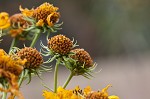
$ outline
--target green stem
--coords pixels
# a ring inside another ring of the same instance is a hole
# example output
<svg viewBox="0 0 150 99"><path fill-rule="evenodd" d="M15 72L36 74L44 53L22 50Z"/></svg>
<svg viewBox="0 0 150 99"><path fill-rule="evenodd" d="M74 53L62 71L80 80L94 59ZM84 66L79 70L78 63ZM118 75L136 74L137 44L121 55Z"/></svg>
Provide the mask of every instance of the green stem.
<svg viewBox="0 0 150 99"><path fill-rule="evenodd" d="M24 70L21 75L18 83L19 87L20 87L22 83L28 72L27 70Z"/></svg>
<svg viewBox="0 0 150 99"><path fill-rule="evenodd" d="M10 54L10 52L14 46L16 46L18 39L17 38L13 38L13 40L10 47L9 52Z"/></svg>
<svg viewBox="0 0 150 99"><path fill-rule="evenodd" d="M63 86L64 90L65 89L74 75L74 74L75 73L71 72Z"/></svg>
<svg viewBox="0 0 150 99"><path fill-rule="evenodd" d="M35 45L37 41L40 36L40 29L36 35L35 33L35 36L30 46L30 47L34 47L34 45Z"/></svg>
<svg viewBox="0 0 150 99"><path fill-rule="evenodd" d="M58 76L58 67L60 63L60 59L58 59L55 66L54 77L54 91L56 94L57 90L57 82L58 78L57 80Z"/></svg>
<svg viewBox="0 0 150 99"><path fill-rule="evenodd" d="M2 99L6 99L7 98L7 94L8 93L4 92L3 93Z"/></svg>

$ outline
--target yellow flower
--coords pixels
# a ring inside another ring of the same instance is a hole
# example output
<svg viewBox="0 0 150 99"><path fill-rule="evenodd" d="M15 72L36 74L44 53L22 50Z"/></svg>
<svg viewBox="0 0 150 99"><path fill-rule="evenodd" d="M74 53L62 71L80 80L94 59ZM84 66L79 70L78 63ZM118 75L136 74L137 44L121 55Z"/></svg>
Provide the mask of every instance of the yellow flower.
<svg viewBox="0 0 150 99"><path fill-rule="evenodd" d="M58 87L57 89L57 93L45 91L43 91L43 95L45 98L46 99L121 99L117 96L113 96L115 95L109 96L107 91L110 86L111 88L111 85L109 85L107 86L100 91L92 91L91 87L89 86L88 85L85 89L84 87L84 91L81 90L79 86L77 86L73 89L75 90L71 90L63 89L62 87Z"/></svg>
<svg viewBox="0 0 150 99"><path fill-rule="evenodd" d="M84 88L84 95L85 95L89 94L92 90L90 86L86 86L88 87Z"/></svg>
<svg viewBox="0 0 150 99"><path fill-rule="evenodd" d="M32 9L30 10L26 8L24 9L20 6L19 8L23 15L29 17L33 17L36 21L36 23L37 21L36 26L44 26L44 24L47 25L52 26L56 23L58 22L60 15L57 11L58 9L58 7L55 7L51 4L46 2L40 5L40 6L35 9Z"/></svg>
<svg viewBox="0 0 150 99"><path fill-rule="evenodd" d="M57 99L56 93L46 91L45 89L43 92L43 97L44 95L45 99Z"/></svg>
<svg viewBox="0 0 150 99"><path fill-rule="evenodd" d="M5 29L9 27L10 26L9 15L9 14L5 12L1 12L0 15L0 29Z"/></svg>
<svg viewBox="0 0 150 99"><path fill-rule="evenodd" d="M47 23L49 26L53 26L56 22L57 23L60 17L60 14L58 12L54 12L52 13L49 15L48 15L47 19Z"/></svg>
<svg viewBox="0 0 150 99"><path fill-rule="evenodd" d="M83 98L73 93L73 90L68 90L61 88L63 87L58 87L57 89L57 93L45 91L43 91L43 95L45 98L46 99L83 99Z"/></svg>
<svg viewBox="0 0 150 99"><path fill-rule="evenodd" d="M38 7L34 10L34 13L32 17L36 19L37 22L39 22L39 20L43 20L44 24L51 26L58 21L60 16L58 12L56 12L58 9L58 7L54 7L53 5L46 2L47 3L44 3Z"/></svg>
<svg viewBox="0 0 150 99"><path fill-rule="evenodd" d="M30 10L26 8L24 10L21 6L20 4L19 9L24 16L31 17L33 16L34 10L33 8Z"/></svg>
<svg viewBox="0 0 150 99"><path fill-rule="evenodd" d="M23 60L18 57L19 56L11 55L7 55L4 50L0 49L0 69L3 69L4 71L8 71L17 76L19 76L21 73L23 69L23 65L26 63L26 59Z"/></svg>
<svg viewBox="0 0 150 99"><path fill-rule="evenodd" d="M107 98L109 99L120 99L118 96L112 95Z"/></svg>

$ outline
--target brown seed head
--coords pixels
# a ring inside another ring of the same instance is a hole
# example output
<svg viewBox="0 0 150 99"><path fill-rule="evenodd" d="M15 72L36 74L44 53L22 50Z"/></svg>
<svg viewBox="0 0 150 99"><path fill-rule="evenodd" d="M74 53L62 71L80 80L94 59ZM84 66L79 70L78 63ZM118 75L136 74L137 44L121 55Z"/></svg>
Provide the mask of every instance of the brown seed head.
<svg viewBox="0 0 150 99"><path fill-rule="evenodd" d="M27 61L25 65L25 68L31 69L35 69L39 67L43 62L43 58L39 52L34 48L28 47L26 47L17 52L17 55L20 56L21 59L26 59Z"/></svg>
<svg viewBox="0 0 150 99"><path fill-rule="evenodd" d="M53 51L56 53L58 53L64 55L68 53L69 53L73 46L73 45L72 41L68 38L60 34L61 35L57 35L55 36L50 39L49 39L48 43L48 47Z"/></svg>
<svg viewBox="0 0 150 99"><path fill-rule="evenodd" d="M76 60L78 60L79 63L83 65L84 63L86 68L87 66L87 68L92 66L93 65L93 61L90 56L88 52L87 52L83 49L78 49L80 48L76 49L74 49L70 51L76 54L74 55L73 55L70 57Z"/></svg>

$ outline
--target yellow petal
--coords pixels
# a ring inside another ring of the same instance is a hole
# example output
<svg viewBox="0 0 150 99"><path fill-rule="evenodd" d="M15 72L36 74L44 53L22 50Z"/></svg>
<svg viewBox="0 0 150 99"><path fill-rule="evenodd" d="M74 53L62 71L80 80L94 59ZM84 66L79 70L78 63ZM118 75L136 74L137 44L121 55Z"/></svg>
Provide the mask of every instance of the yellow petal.
<svg viewBox="0 0 150 99"><path fill-rule="evenodd" d="M121 99L117 96L114 95L110 96L107 98L112 99Z"/></svg>
<svg viewBox="0 0 150 99"><path fill-rule="evenodd" d="M36 26L41 26L41 28L44 24L43 20L42 19L38 20L38 22L36 24Z"/></svg>

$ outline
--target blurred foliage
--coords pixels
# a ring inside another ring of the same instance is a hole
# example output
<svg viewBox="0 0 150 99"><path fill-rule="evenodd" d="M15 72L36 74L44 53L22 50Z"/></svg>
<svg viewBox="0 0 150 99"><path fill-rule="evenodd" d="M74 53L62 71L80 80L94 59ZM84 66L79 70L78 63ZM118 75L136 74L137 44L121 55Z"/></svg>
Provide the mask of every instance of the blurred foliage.
<svg viewBox="0 0 150 99"><path fill-rule="evenodd" d="M100 42L99 45L102 51L103 52L100 53L109 55L116 54L135 54L139 52L148 51L150 46L149 34L150 30L149 28L150 24L149 20L150 12L149 14L150 5L150 1L148 0L143 0L145 1L139 0L93 0L92 4L93 6L92 10L90 15L92 15L97 24L98 33Z"/></svg>

